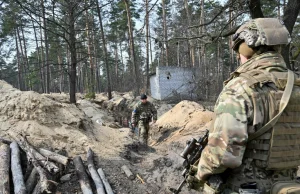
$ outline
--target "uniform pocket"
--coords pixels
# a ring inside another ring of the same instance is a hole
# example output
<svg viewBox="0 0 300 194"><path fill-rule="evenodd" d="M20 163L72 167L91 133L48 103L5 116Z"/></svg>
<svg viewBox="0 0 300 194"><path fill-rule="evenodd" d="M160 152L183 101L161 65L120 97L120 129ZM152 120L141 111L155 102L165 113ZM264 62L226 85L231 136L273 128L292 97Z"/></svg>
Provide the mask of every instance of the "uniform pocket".
<svg viewBox="0 0 300 194"><path fill-rule="evenodd" d="M286 181L280 181L273 184L271 190L271 194L300 194L300 184L298 182Z"/></svg>

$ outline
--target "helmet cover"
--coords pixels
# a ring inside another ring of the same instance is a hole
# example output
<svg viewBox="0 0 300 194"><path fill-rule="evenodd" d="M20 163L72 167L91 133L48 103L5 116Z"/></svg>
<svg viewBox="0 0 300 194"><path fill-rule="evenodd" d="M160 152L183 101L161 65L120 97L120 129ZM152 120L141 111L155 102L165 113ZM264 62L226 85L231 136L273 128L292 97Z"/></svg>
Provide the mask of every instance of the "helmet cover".
<svg viewBox="0 0 300 194"><path fill-rule="evenodd" d="M257 18L249 21L242 25L236 32L233 36L233 47L232 45L233 50L237 51L239 46L241 42L245 42L250 48L254 48L263 45L271 46L278 45L284 45L288 44L291 40L290 34L289 33L287 29L284 25L282 21L276 18Z"/></svg>

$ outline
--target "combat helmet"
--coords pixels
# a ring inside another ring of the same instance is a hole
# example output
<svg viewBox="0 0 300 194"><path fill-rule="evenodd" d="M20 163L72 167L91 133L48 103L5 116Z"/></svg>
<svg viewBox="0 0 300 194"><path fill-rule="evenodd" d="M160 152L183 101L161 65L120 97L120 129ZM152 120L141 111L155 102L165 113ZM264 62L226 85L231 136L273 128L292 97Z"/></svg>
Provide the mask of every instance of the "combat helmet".
<svg viewBox="0 0 300 194"><path fill-rule="evenodd" d="M232 49L238 52L239 46L244 41L249 48L254 48L265 45L268 46L287 45L291 40L290 34L287 29L284 25L282 21L276 18L257 18L248 21L239 28L233 36L233 44Z"/></svg>

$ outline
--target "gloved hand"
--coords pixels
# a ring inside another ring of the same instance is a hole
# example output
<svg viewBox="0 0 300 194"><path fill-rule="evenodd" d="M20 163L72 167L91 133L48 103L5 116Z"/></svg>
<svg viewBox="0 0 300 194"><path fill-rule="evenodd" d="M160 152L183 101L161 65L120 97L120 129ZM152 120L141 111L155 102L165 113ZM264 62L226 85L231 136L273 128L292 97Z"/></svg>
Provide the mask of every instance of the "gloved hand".
<svg viewBox="0 0 300 194"><path fill-rule="evenodd" d="M189 174L186 180L188 184L188 187L194 190L198 191L202 191L203 187L205 182L201 180L200 180L194 176L190 175Z"/></svg>

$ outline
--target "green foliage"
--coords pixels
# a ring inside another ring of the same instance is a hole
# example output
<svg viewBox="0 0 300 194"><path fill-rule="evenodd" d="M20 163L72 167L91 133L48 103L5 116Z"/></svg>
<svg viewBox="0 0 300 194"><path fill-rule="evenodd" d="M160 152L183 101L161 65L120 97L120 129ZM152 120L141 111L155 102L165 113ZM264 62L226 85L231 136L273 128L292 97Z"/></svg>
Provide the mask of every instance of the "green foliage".
<svg viewBox="0 0 300 194"><path fill-rule="evenodd" d="M88 92L85 96L85 98L90 99L95 99L96 95L95 97L95 92Z"/></svg>

